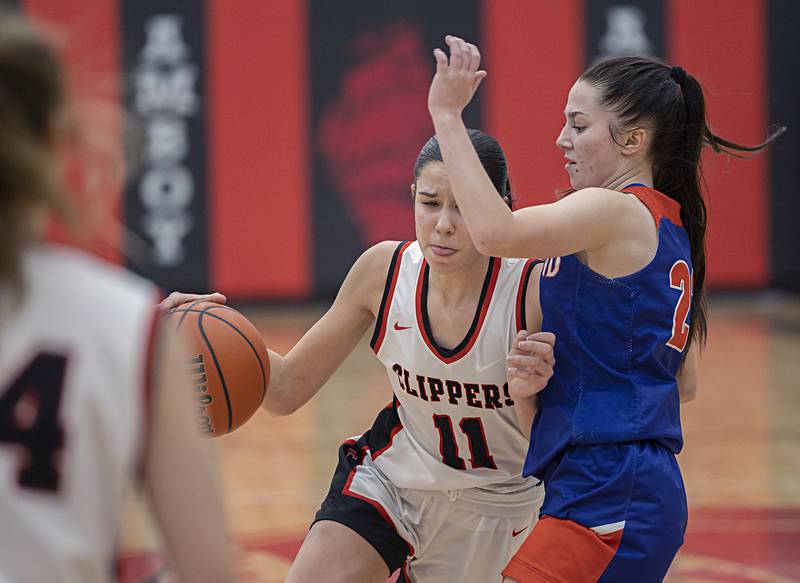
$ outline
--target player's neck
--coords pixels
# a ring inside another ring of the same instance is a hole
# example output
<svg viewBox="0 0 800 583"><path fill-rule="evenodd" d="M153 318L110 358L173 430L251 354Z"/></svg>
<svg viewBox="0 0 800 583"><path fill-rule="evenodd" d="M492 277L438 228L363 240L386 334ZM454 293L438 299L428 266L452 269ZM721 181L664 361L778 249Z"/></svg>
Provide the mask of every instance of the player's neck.
<svg viewBox="0 0 800 583"><path fill-rule="evenodd" d="M611 190L615 190L619 191L632 184L640 184L652 188L654 184L653 179L653 173L650 167L638 166L640 167L631 168L613 177L605 187Z"/></svg>
<svg viewBox="0 0 800 583"><path fill-rule="evenodd" d="M473 302L480 294L485 279L489 261L489 257L483 257L462 269L447 273L431 269L429 275L429 283L428 298L434 296L442 307L456 307L465 302Z"/></svg>

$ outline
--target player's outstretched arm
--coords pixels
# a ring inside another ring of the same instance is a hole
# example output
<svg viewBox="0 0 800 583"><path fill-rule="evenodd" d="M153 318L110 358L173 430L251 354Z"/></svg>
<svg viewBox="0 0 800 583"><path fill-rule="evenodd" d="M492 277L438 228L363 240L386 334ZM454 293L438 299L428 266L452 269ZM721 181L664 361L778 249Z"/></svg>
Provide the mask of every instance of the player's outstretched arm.
<svg viewBox="0 0 800 583"><path fill-rule="evenodd" d="M352 267L341 287L331 308L300 340L284 357L270 351L271 379L263 407L275 415L286 415L292 413L312 398L334 373L374 322L380 304L390 260L399 242L381 242L365 251Z"/></svg>
<svg viewBox="0 0 800 583"><path fill-rule="evenodd" d="M398 242L387 241L378 244L364 252L352 267L340 289L334 304L322 318L310 329L290 352L284 356L270 350L270 380L263 406L267 411L277 415L287 415L295 411L313 397L352 351L365 332L374 321L380 302L390 261ZM186 302L199 300L226 303L226 297L220 293L204 294L173 292L158 306L165 312Z"/></svg>
<svg viewBox="0 0 800 583"><path fill-rule="evenodd" d="M231 561L220 486L209 448L211 444L200 437L192 412L193 407L190 401L191 385L184 362L185 358L175 335L162 330L160 334L152 398L151 420L145 455L144 478L147 493L181 581L196 583L219 583L232 581Z"/></svg>

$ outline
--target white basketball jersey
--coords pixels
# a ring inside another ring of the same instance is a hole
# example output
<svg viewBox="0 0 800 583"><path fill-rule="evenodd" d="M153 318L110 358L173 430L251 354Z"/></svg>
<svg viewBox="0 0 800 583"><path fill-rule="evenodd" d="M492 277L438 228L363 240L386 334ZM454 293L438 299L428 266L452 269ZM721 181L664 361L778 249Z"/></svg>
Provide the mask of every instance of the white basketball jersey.
<svg viewBox="0 0 800 583"><path fill-rule="evenodd" d="M27 252L24 258L25 289L22 304L11 304L8 290L2 290L3 307L0 318L0 581L17 583L106 582L114 578L115 545L125 491L139 468L146 429L146 404L157 293L155 287L119 268L104 263L81 252L43 244Z"/></svg>
<svg viewBox="0 0 800 583"><path fill-rule="evenodd" d="M392 260L372 344L373 349L386 367L395 395L394 401L378 416L370 438L372 460L398 487L428 490L451 490L477 487L501 491L512 491L528 484L521 472L529 441L518 429L512 400L507 392L506 361L514 336L524 325L524 292L532 266L532 261L491 258L473 323L467 335L459 345L449 351L438 346L430 330L427 311L428 267L417 242L399 245Z"/></svg>

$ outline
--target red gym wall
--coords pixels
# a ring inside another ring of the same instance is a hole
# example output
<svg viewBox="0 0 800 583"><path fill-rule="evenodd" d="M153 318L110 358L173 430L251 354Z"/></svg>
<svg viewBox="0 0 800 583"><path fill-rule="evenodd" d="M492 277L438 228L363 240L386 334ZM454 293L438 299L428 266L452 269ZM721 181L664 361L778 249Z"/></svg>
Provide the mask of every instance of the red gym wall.
<svg viewBox="0 0 800 583"><path fill-rule="evenodd" d="M464 0L455 14L450 3L418 0L387 4L357 0L349 3L211 0L188 3L175 0L24 0L23 7L37 17L56 23L68 32L65 46L76 71L102 69L117 79L116 95L148 130L166 119L183 145L164 175L165 160L153 157L126 189L120 214L128 229L155 247L154 237L166 237L160 260L133 252L123 235L111 229L134 267L170 289L218 289L241 299L297 299L332 296L356 255L377 239L414 237L408 186L416 153L433 130L425 110L426 88L433 70L430 51L448 31L479 41L489 74L475 105L466 112L468 124L486 129L500 139L509 157L513 183L520 205L546 201L566 183L561 152L554 146L568 89L596 52L613 0L510 1ZM798 13L790 1L745 0L720 6L717 0L643 0L624 2L639 8L654 53L685 67L704 84L713 131L736 142L760 142L770 121L789 122L770 113L770 92L775 50L770 36L781 10ZM757 288L777 283L797 288L800 268L773 251L777 245L797 257L800 251L782 216L798 207L769 185L797 183L783 165L770 165L770 152L745 161L708 155L706 173L711 221L708 238L709 284L715 288ZM141 87L130 80L143 69L162 76L189 70L195 106L183 107L168 95L148 109L140 107ZM151 24L159 15L177 16L177 42L186 48L177 61L148 59L148 45L159 39ZM796 160L798 141L786 141L778 155ZM176 176L179 169L183 182L154 181L153 176Z"/></svg>

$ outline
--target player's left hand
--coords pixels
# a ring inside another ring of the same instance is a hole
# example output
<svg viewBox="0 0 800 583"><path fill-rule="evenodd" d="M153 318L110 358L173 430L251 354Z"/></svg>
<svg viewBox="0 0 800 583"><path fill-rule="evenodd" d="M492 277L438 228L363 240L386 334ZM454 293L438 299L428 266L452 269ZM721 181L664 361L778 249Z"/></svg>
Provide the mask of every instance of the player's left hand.
<svg viewBox="0 0 800 583"><path fill-rule="evenodd" d="M487 75L486 71L479 70L481 56L477 47L458 37L448 35L444 38L450 52L449 61L445 52L438 48L434 49L434 54L436 61L436 72L430 87L428 99L429 110L432 116L439 114L453 114L460 115L462 111L471 100L480 83Z"/></svg>
<svg viewBox="0 0 800 583"><path fill-rule="evenodd" d="M555 342L554 334L547 332L541 332L530 335L524 330L518 333L514 340L507 360L508 364L507 374L510 393L513 399L527 398L533 396L546 387L548 381L552 375L555 364L553 349Z"/></svg>

